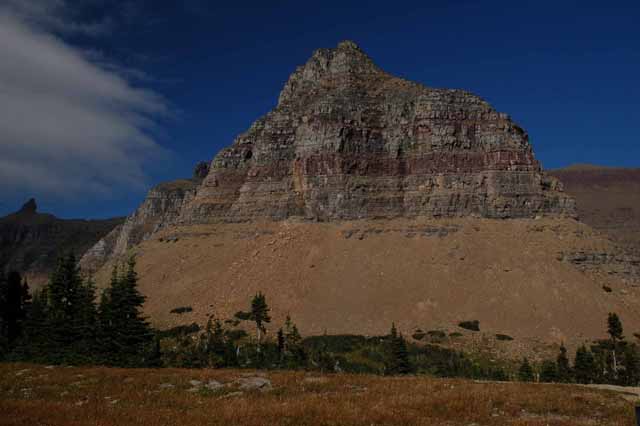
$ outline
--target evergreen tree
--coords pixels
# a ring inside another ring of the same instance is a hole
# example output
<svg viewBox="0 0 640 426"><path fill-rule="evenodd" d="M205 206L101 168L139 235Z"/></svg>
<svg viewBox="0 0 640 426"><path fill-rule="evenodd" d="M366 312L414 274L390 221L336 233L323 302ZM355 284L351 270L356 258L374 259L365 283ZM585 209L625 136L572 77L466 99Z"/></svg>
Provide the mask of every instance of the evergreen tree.
<svg viewBox="0 0 640 426"><path fill-rule="evenodd" d="M50 334L50 348L51 362L61 362L82 363L91 362L94 355L95 339L95 291L90 283L83 282L75 256L71 253L66 256L60 258L49 280L46 293L48 297L47 317Z"/></svg>
<svg viewBox="0 0 640 426"><path fill-rule="evenodd" d="M594 357L591 351L590 351L583 345L577 349L574 364L574 375L577 382L583 384L587 384L592 383L595 374L596 368Z"/></svg>
<svg viewBox="0 0 640 426"><path fill-rule="evenodd" d="M51 340L51 330L49 326L46 288L34 294L31 302L28 306L23 334L11 356L13 360L41 362L46 362L50 360Z"/></svg>
<svg viewBox="0 0 640 426"><path fill-rule="evenodd" d="M254 322L256 326L256 330L258 346L258 353L261 350L262 334L266 334L266 329L265 324L270 323L271 319L269 315L270 309L266 302L266 297L259 291L254 297L251 303L250 311L246 312L239 311L235 316L240 320L249 320Z"/></svg>
<svg viewBox="0 0 640 426"><path fill-rule="evenodd" d="M408 374L412 372L412 367L410 362L409 355L405 339L402 335L398 333L394 323L393 322L389 337L389 354L385 368L386 374L392 375L403 374Z"/></svg>
<svg viewBox="0 0 640 426"><path fill-rule="evenodd" d="M21 275L17 271L11 271L5 278L4 274L0 274L0 320L2 339L9 348L18 338L21 334L23 323L26 317L27 306L31 298L28 291L28 287L24 287Z"/></svg>
<svg viewBox="0 0 640 426"><path fill-rule="evenodd" d="M609 313L607 320L607 327L610 338L612 345L613 370L612 372L615 379L617 376L617 354L618 344L623 338L623 330L621 322L617 314L613 313Z"/></svg>
<svg viewBox="0 0 640 426"><path fill-rule="evenodd" d="M278 352L280 359L280 364L283 361L285 353L285 340L284 333L282 328L279 328L277 334L277 344Z"/></svg>
<svg viewBox="0 0 640 426"><path fill-rule="evenodd" d="M519 380L525 382L529 382L534 381L534 375L533 370L527 358L525 357L520 367L518 372L518 376Z"/></svg>
<svg viewBox="0 0 640 426"><path fill-rule="evenodd" d="M9 349L8 336L7 324L6 317L6 313L8 310L7 300L8 292L8 288L6 278L3 270L0 268L0 359L7 354Z"/></svg>
<svg viewBox="0 0 640 426"><path fill-rule="evenodd" d="M551 360L544 360L541 366L540 375L540 381L550 383L554 382L558 382L559 380L558 368L557 363Z"/></svg>
<svg viewBox="0 0 640 426"><path fill-rule="evenodd" d="M621 362L623 368L619 383L626 386L637 386L640 381L640 356L636 343L631 345L627 345L624 349L623 356Z"/></svg>
<svg viewBox="0 0 640 426"><path fill-rule="evenodd" d="M570 363L565 346L562 344L558 355L556 360L557 368L557 380L562 383L567 383L571 381L571 370Z"/></svg>
<svg viewBox="0 0 640 426"><path fill-rule="evenodd" d="M135 258L131 257L124 272L119 274L116 267L112 273L110 287L103 292L99 310L100 328L103 349L108 363L121 366L144 366L150 355L153 351L154 335L150 326L140 312L146 298L139 293L137 286L138 278L135 269Z"/></svg>
<svg viewBox="0 0 640 426"><path fill-rule="evenodd" d="M280 350L280 345L282 344L282 359L285 363L285 367L293 369L305 366L307 361L307 355L302 344L302 338L296 326L291 319L289 315L287 315L284 326L282 330L282 341L280 341L280 336L278 336L278 350Z"/></svg>

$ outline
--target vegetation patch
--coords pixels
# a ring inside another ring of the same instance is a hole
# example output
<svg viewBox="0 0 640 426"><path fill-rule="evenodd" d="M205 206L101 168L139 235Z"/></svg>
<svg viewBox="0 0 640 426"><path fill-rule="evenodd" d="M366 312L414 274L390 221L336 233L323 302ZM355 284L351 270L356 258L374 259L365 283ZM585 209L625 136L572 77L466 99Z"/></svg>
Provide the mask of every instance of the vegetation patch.
<svg viewBox="0 0 640 426"><path fill-rule="evenodd" d="M426 334L428 334L431 342L434 343L442 343L446 341L447 337L447 333L441 330L431 330Z"/></svg>
<svg viewBox="0 0 640 426"><path fill-rule="evenodd" d="M496 334L495 336L497 340L502 341L510 341L514 340L514 338L508 335L504 334Z"/></svg>
<svg viewBox="0 0 640 426"><path fill-rule="evenodd" d="M182 307L178 307L171 310L169 313L181 315L179 314L189 313L193 311L193 308L190 306L186 306Z"/></svg>
<svg viewBox="0 0 640 426"><path fill-rule="evenodd" d="M426 333L422 330L420 329L416 329L412 335L412 338L415 340L419 341L423 339L426 337Z"/></svg>
<svg viewBox="0 0 640 426"><path fill-rule="evenodd" d="M477 320L472 320L468 321L463 321L458 324L459 327L472 331L480 331L479 321Z"/></svg>

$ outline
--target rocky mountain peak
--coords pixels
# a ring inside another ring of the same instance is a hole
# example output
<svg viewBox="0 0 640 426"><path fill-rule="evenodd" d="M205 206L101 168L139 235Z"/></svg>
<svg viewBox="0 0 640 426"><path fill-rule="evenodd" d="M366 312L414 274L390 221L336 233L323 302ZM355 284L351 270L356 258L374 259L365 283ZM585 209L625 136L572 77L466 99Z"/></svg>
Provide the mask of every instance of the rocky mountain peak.
<svg viewBox="0 0 640 426"><path fill-rule="evenodd" d="M123 254L131 246L174 224L204 224L218 222L245 222L294 218L317 222L381 218L439 218L443 217L530 218L541 216L575 217L575 200L563 193L561 184L543 173L530 145L526 131L476 95L460 90L431 88L384 73L354 42L344 41L334 48L316 50L308 61L291 75L282 92L277 107L256 121L229 146L218 153L209 166L198 166L197 179L168 183L154 188L139 209L127 219L113 249L115 254Z"/></svg>
<svg viewBox="0 0 640 426"><path fill-rule="evenodd" d="M333 89L351 85L356 80L362 80L375 75L384 75L382 71L358 45L351 41L343 41L335 48L323 48L316 50L306 64L297 68L286 84L280 96L279 104L284 104L298 97L305 97L310 93L316 92L321 89L329 88Z"/></svg>
<svg viewBox="0 0 640 426"><path fill-rule="evenodd" d="M24 204L18 212L18 214L35 214L37 211L37 204L35 199L31 198Z"/></svg>

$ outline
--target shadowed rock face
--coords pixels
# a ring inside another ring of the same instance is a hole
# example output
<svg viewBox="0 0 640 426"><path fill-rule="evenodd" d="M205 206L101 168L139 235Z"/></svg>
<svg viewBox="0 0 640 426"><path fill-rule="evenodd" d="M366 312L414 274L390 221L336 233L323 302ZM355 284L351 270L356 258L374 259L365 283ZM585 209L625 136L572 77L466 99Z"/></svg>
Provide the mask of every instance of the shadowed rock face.
<svg viewBox="0 0 640 426"><path fill-rule="evenodd" d="M542 215L575 216L574 200L563 193L560 185L555 179L544 176L534 156L525 131L477 96L459 90L433 89L394 77L381 70L352 42L343 42L335 49L319 49L306 64L296 70L285 85L275 109L257 121L229 147L217 155L194 200L186 204L180 218L182 223L202 223L220 221L244 221L258 218L279 219L294 217L325 221L329 220L403 216L458 217L473 215L491 218L518 218Z"/></svg>
<svg viewBox="0 0 640 426"><path fill-rule="evenodd" d="M576 165L548 172L562 181L566 188L568 193L576 199L580 220L605 233L613 240L631 249L640 255L640 169L633 169L613 168L588 165Z"/></svg>
<svg viewBox="0 0 640 426"><path fill-rule="evenodd" d="M85 253L80 262L81 267L87 271L94 272L113 256L123 256L129 249L143 241L164 227L176 221L185 202L193 198L197 187L200 181L196 178L169 182L158 185L150 190L141 206L120 225L115 228Z"/></svg>
<svg viewBox="0 0 640 426"><path fill-rule="evenodd" d="M99 241L113 229L123 222L124 218L118 218L102 220L73 220L59 219L52 215L37 212L36 200L30 199L18 212L0 218L0 270L16 270L27 275L31 284L41 284L45 282L49 273L54 266L58 256L68 251L80 255Z"/></svg>
<svg viewBox="0 0 640 426"><path fill-rule="evenodd" d="M525 131L477 96L459 90L433 89L391 76L376 66L369 57L352 42L344 42L334 49L321 49L291 75L280 95L277 108L258 120L229 147L221 151L209 165L197 165L194 179L165 184L151 190L147 199L125 224L88 253L82 263L100 265L112 254L119 255L168 225L261 220L282 220L294 217L317 221L405 217L450 217L525 218L543 215L575 217L575 201L564 193L558 181L543 174L534 156Z"/></svg>

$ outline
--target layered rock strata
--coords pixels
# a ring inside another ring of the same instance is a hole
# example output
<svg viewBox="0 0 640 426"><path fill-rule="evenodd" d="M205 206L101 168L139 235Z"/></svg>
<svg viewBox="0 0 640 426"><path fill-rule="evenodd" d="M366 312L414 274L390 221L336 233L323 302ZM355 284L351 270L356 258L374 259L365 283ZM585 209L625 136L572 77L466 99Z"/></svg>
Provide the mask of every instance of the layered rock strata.
<svg viewBox="0 0 640 426"><path fill-rule="evenodd" d="M544 175L528 141L527 133L505 114L499 113L481 98L460 90L434 89L394 77L381 70L352 42L343 42L335 49L320 49L288 79L274 110L258 120L228 148L218 153L193 201L187 203L179 218L181 223L203 223L215 221L244 221L258 218L283 219L296 216L319 221L385 217L459 217L473 215L491 218L517 218L551 215L574 216L575 210L573 199L564 194L558 181Z"/></svg>
<svg viewBox="0 0 640 426"><path fill-rule="evenodd" d="M142 205L111 238L112 243L102 242L85 261L90 262L126 252L128 248L169 225L299 218L316 221L411 217L447 217L530 218L543 215L575 217L575 202L563 190L558 180L543 174L529 143L527 133L505 114L497 112L484 100L465 91L431 88L391 76L377 67L367 55L352 42L343 42L336 49L318 49L308 62L293 73L281 93L276 108L258 120L229 147L218 153L208 167L199 164L195 178L185 188L181 182L177 191L155 188Z"/></svg>

